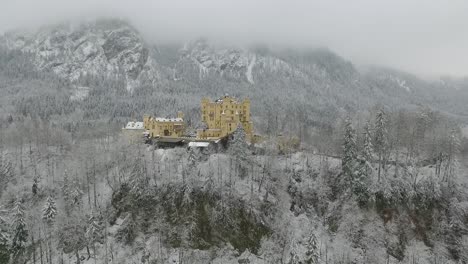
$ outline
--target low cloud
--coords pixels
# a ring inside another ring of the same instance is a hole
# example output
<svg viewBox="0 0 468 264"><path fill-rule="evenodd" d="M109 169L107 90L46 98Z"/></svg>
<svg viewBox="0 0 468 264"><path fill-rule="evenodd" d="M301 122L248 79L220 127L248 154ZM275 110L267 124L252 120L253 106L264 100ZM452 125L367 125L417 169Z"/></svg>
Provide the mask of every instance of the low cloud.
<svg viewBox="0 0 468 264"><path fill-rule="evenodd" d="M247 0L226 1L222 0L178 0L170 1L148 0L4 0L0 12L0 32L23 27L31 27L68 20L92 19L98 17L119 17L128 19L151 40L156 42L185 41L200 37L206 37L213 40L236 44L263 44L305 48L312 47L327 47L357 64L380 64L412 72L423 76L445 75L468 76L468 69L468 35L465 31L468 27L468 1L460 0L411 0L356 0L352 1L322 0L299 1L259 0L255 1Z"/></svg>

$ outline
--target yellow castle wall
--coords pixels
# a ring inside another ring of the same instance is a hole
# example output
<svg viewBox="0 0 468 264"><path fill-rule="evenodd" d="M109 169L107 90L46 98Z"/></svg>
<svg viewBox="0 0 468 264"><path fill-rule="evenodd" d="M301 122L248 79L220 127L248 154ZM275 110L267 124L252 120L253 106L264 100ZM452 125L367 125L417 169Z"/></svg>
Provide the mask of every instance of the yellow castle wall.
<svg viewBox="0 0 468 264"><path fill-rule="evenodd" d="M182 119L182 120L178 121L160 121L161 119L154 118L145 114L144 119L144 129L148 131L151 138L158 137L168 137L175 138L184 136L185 132L185 124L183 119L183 114L179 113L177 117ZM166 119L169 120L171 119Z"/></svg>
<svg viewBox="0 0 468 264"><path fill-rule="evenodd" d="M228 96L224 96L217 101L211 101L205 97L202 101L201 107L202 115L202 121L207 125L207 129L199 130L197 134L198 138L219 138L224 137L234 132L239 124L241 124L245 131L247 139L250 141L252 137L253 125L250 119L250 100L247 99L241 102L239 102L233 98Z"/></svg>

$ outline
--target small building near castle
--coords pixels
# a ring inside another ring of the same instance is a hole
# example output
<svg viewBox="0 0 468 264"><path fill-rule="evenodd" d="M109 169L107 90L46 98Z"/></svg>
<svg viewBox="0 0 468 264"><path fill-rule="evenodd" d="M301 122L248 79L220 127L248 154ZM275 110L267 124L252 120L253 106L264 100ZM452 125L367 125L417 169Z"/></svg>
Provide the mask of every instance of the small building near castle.
<svg viewBox="0 0 468 264"><path fill-rule="evenodd" d="M147 115L144 116L143 120L143 124L145 131L146 129L147 135L151 138L179 138L185 136L185 125L183 117L184 117L182 112L178 112L177 117L173 118L168 118L154 117Z"/></svg>
<svg viewBox="0 0 468 264"><path fill-rule="evenodd" d="M143 122L137 122L131 121L133 122L128 122L123 129L122 128L124 134L128 139L129 141L133 143L141 141L141 137L143 136L144 132L144 126Z"/></svg>
<svg viewBox="0 0 468 264"><path fill-rule="evenodd" d="M197 130L197 139L213 140L225 137L235 131L240 124L244 128L247 141L251 141L253 136L253 125L250 114L250 100L246 99L240 102L233 97L226 95L214 101L206 98L202 99L201 108L201 112L202 122L207 126L205 128Z"/></svg>

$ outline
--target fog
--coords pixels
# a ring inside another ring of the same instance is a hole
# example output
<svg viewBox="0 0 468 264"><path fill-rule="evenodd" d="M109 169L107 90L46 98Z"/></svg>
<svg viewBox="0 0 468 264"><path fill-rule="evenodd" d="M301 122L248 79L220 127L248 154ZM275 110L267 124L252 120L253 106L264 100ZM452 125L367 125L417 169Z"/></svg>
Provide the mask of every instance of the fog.
<svg viewBox="0 0 468 264"><path fill-rule="evenodd" d="M234 1L214 0L175 0L171 1L147 0L9 0L1 0L0 11L0 32L23 27L30 27L67 20L92 19L96 17L118 17L128 19L149 39L157 43L173 41L185 41L200 37L205 37L211 40L239 45L248 45L261 43L274 46L308 48L326 47L358 65L377 64L401 69L423 76L451 75L458 76L468 76L468 32L468 1L464 0L381 0L358 0L348 1L328 0L290 1L268 0L238 0Z"/></svg>

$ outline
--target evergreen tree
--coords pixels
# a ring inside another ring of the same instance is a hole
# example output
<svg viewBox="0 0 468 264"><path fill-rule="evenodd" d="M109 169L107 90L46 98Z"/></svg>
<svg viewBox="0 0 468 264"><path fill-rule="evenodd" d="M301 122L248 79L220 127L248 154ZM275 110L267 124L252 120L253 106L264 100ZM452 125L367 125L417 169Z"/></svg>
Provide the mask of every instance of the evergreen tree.
<svg viewBox="0 0 468 264"><path fill-rule="evenodd" d="M195 148L191 148L189 151L188 160L188 165L193 168L199 159L199 151Z"/></svg>
<svg viewBox="0 0 468 264"><path fill-rule="evenodd" d="M10 239L10 235L8 229L8 223L6 219L1 215L4 215L8 212L1 210L0 211L0 263L9 263L10 255L10 243L11 243Z"/></svg>
<svg viewBox="0 0 468 264"><path fill-rule="evenodd" d="M103 229L104 229L101 223L97 217L93 216L91 216L88 220L88 221L85 234L85 238L88 246L91 245L93 249L94 255L95 257L96 253L96 249L95 244L98 243L103 243L104 236L103 233Z"/></svg>
<svg viewBox="0 0 468 264"><path fill-rule="evenodd" d="M91 216L88 220L88 224L86 230L85 236L89 242L93 243L98 242L102 242L103 234L102 235L103 229L102 225L101 223L97 217L93 216Z"/></svg>
<svg viewBox="0 0 468 264"><path fill-rule="evenodd" d="M367 121L364 127L363 138L363 144L362 155L365 160L370 163L373 161L374 153L374 148L372 142L372 137L370 125L369 121Z"/></svg>
<svg viewBox="0 0 468 264"><path fill-rule="evenodd" d="M352 126L351 122L348 117L345 124L345 130L343 148L343 152L342 167L343 173L347 178L350 184L351 190L356 197L357 200L360 205L366 204L369 198L368 186L369 184L369 177L368 173L369 169L368 167L370 163L365 160L359 159L357 152L357 148L355 132L354 128ZM368 144L368 150L371 149L371 145Z"/></svg>
<svg viewBox="0 0 468 264"><path fill-rule="evenodd" d="M307 242L306 247L307 250L305 254L306 254L305 264L315 264L319 263L319 254L317 244L317 240L314 234L313 235L312 233Z"/></svg>
<svg viewBox="0 0 468 264"><path fill-rule="evenodd" d="M359 206L364 207L368 203L371 196L370 195L369 187L371 183L370 182L369 171L371 171L371 168L369 168L369 163L363 160L357 162L353 180L352 189L353 193L355 196Z"/></svg>
<svg viewBox="0 0 468 264"><path fill-rule="evenodd" d="M231 135L231 139L229 143L229 152L234 158L237 168L239 176L242 178L247 175L248 166L250 162L248 159L249 153L248 145L246 141L246 135L243 128L240 124L235 131Z"/></svg>
<svg viewBox="0 0 468 264"><path fill-rule="evenodd" d="M445 164L444 179L446 181L450 181L457 174L459 166L458 157L457 157L460 152L460 145L461 145L459 136L456 129L452 129L449 136L448 147L447 152L447 156Z"/></svg>
<svg viewBox="0 0 468 264"><path fill-rule="evenodd" d="M383 108L378 111L378 112L376 116L375 131L375 149L378 155L378 161L379 165L378 170L378 178L380 182L381 172L384 168L385 163L384 165L385 160L384 160L386 149L387 151L388 140L387 123L387 119L386 114Z"/></svg>
<svg viewBox="0 0 468 264"><path fill-rule="evenodd" d="M234 156L237 158L242 159L246 159L248 155L248 145L246 141L246 135L242 125L239 124L239 125L235 131L231 134L231 139L229 143L229 152Z"/></svg>
<svg viewBox="0 0 468 264"><path fill-rule="evenodd" d="M77 179L70 180L66 173L64 177L64 182L62 188L62 192L64 197L65 203L65 211L69 214L75 206L80 204L80 199L84 192L80 189L80 185Z"/></svg>
<svg viewBox="0 0 468 264"><path fill-rule="evenodd" d="M0 216L0 246L5 246L9 244L10 237L9 236L7 225L7 222L4 217Z"/></svg>
<svg viewBox="0 0 468 264"><path fill-rule="evenodd" d="M10 241L8 232L6 228L6 222L0 215L0 263L9 263L10 255L9 247Z"/></svg>
<svg viewBox="0 0 468 264"><path fill-rule="evenodd" d="M47 199L42 211L43 213L42 219L45 221L50 225L52 225L54 221L57 214L57 209L56 204L53 198L49 196Z"/></svg>
<svg viewBox="0 0 468 264"><path fill-rule="evenodd" d="M33 181L32 190L33 195L36 195L38 191L38 179L36 176Z"/></svg>
<svg viewBox="0 0 468 264"><path fill-rule="evenodd" d="M0 197L10 181L14 178L14 171L12 163L5 159L0 154Z"/></svg>
<svg viewBox="0 0 468 264"><path fill-rule="evenodd" d="M358 170L359 170L358 175L359 173L360 177L364 177L368 178L372 175L373 167L372 163L374 162L374 148L372 142L372 137L370 125L370 121L366 122L366 123L364 127L363 138L363 147L361 153L363 161L360 164Z"/></svg>
<svg viewBox="0 0 468 264"><path fill-rule="evenodd" d="M354 170L356 169L357 157L357 150L355 132L354 128L352 126L351 122L348 117L345 124L345 130L343 147L342 170L344 174L349 180L351 182L354 176Z"/></svg>
<svg viewBox="0 0 468 264"><path fill-rule="evenodd" d="M26 226L24 208L21 201L20 200L16 200L15 205L13 209L13 233L12 248L15 253L17 253L25 247L27 240L28 236L28 232L26 228Z"/></svg>

